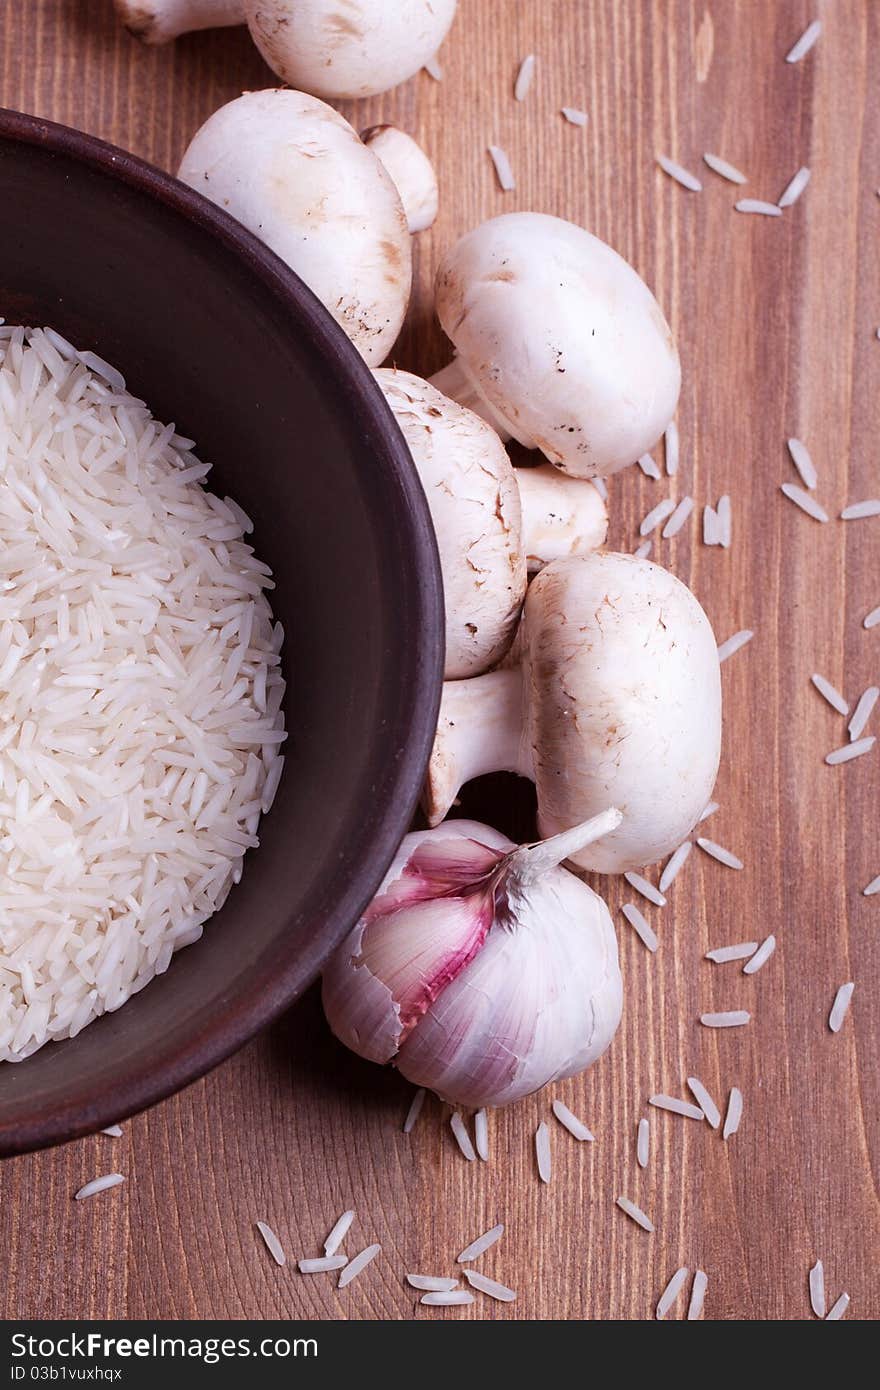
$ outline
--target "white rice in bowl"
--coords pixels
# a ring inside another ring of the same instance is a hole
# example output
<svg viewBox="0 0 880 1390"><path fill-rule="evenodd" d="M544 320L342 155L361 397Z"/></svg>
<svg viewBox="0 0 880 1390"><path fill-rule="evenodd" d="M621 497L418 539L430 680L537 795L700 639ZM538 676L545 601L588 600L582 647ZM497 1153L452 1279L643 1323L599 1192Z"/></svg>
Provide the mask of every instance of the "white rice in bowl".
<svg viewBox="0 0 880 1390"><path fill-rule="evenodd" d="M191 443L155 421L113 368L52 332L0 326L0 1060L20 1061L50 1040L75 1036L91 1020L118 1007L167 968L174 951L195 941L240 877L245 850L256 846L259 818L271 805L283 767L281 635L266 598L272 576L244 539L251 523L236 503L215 497L202 485L210 467L194 458Z"/></svg>

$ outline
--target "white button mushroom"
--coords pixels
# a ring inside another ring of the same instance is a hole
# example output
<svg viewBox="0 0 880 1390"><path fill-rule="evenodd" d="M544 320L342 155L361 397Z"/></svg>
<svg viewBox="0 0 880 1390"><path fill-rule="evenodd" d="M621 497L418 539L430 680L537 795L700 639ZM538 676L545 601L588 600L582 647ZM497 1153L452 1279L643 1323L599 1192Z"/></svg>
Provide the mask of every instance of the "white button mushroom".
<svg viewBox="0 0 880 1390"><path fill-rule="evenodd" d="M399 333L408 303L412 276L411 241L401 200L387 171L344 118L319 99L298 92L280 89L247 93L219 109L197 132L183 157L178 177L232 214L283 258L309 285L372 366L383 361Z"/></svg>
<svg viewBox="0 0 880 1390"><path fill-rule="evenodd" d="M408 79L433 57L446 36L455 13L455 0L214 0L115 0L117 12L129 30L149 44L162 44L192 30L246 23L253 39L269 66L289 85L327 98L360 97L381 93Z"/></svg>
<svg viewBox="0 0 880 1390"><path fill-rule="evenodd" d="M414 234L430 227L436 219L439 203L438 183L432 163L419 145L410 135L391 125L377 125L361 133L362 140L380 160L392 179L400 195L406 215L410 232Z"/></svg>
<svg viewBox="0 0 880 1390"><path fill-rule="evenodd" d="M446 683L426 790L426 807L432 826L442 819L464 781L495 769L518 772L537 783L539 831L547 836L576 824L611 803L625 816L619 829L574 858L581 867L611 874L653 863L682 843L698 820L711 794L719 761L721 725L720 671L712 628L695 597L678 579L653 563L627 555L602 553L550 563L531 584L513 654L517 664L464 682Z"/></svg>
<svg viewBox="0 0 880 1390"><path fill-rule="evenodd" d="M498 216L465 235L444 259L436 277L436 314L458 353L452 365L433 379L441 390L475 409L477 399L497 426L529 448L539 448L557 467L578 477L605 476L635 461L656 443L675 411L680 385L680 365L672 334L656 301L634 269L608 246L582 228L555 217L526 212Z"/></svg>
<svg viewBox="0 0 880 1390"><path fill-rule="evenodd" d="M591 483L566 478L551 467L515 470L497 434L483 419L447 398L420 377L396 369L379 369L375 374L409 447L430 507L439 549L446 605L446 679L459 679L485 673L505 655L514 637L526 589L526 558L531 569L556 555L594 548L604 542L607 521L604 504Z"/></svg>

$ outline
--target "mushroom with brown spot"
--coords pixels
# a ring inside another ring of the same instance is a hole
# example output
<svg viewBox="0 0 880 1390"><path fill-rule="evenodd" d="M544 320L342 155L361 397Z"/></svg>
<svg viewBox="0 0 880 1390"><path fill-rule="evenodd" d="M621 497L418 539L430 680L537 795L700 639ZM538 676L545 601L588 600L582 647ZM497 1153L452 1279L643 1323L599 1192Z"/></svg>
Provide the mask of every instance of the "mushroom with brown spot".
<svg viewBox="0 0 880 1390"><path fill-rule="evenodd" d="M315 97L283 88L244 94L217 110L195 135L183 157L177 176L229 212L287 262L318 296L371 366L384 360L399 333L409 300L412 274L411 240L401 199L385 167L340 114Z"/></svg>
<svg viewBox="0 0 880 1390"><path fill-rule="evenodd" d="M286 84L329 99L364 97L387 91L412 76L435 55L446 36L455 14L456 0L326 0L114 0L117 13L130 32L150 44L162 44L190 31L245 23L266 62Z"/></svg>
<svg viewBox="0 0 880 1390"><path fill-rule="evenodd" d="M720 755L721 717L720 669L712 627L695 597L682 582L657 565L630 555L600 553L551 563L531 583L511 661L502 668L468 681L445 683L426 789L426 808L431 825L441 822L463 783L488 771L518 772L536 782L540 833L547 837L579 823L611 803L624 813L620 827L572 859L583 868L612 874L651 864L679 846L697 823L712 793Z"/></svg>
<svg viewBox="0 0 880 1390"><path fill-rule="evenodd" d="M441 263L436 280L436 313L458 356L432 380L447 394L485 415L502 434L543 452L553 465L578 477L605 476L635 462L656 443L674 414L680 387L680 365L672 334L653 295L634 269L610 247L580 227L556 217L522 211L486 221L460 239Z"/></svg>
<svg viewBox="0 0 880 1390"><path fill-rule="evenodd" d="M407 442L427 498L438 542L446 606L446 679L457 680L485 672L503 658L512 643L526 591L527 571L568 547L593 548L603 543L608 523L603 502L591 483L565 478L554 469L514 469L497 433L479 416L447 398L420 377L395 369L379 369L375 374Z"/></svg>

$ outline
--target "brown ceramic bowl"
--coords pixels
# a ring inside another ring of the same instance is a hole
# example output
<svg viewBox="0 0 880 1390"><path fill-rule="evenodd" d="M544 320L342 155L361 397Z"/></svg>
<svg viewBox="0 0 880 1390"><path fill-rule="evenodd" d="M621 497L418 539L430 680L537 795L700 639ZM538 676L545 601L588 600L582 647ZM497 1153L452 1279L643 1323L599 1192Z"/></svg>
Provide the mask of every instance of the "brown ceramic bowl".
<svg viewBox="0 0 880 1390"><path fill-rule="evenodd" d="M161 1099L218 1063L283 1011L311 981L373 894L411 818L429 752L442 680L443 626L440 573L429 513L403 440L368 369L333 320L295 274L231 218L182 184L127 154L80 133L16 113L0 111L0 313L7 321L50 326L118 366L155 413L198 441L198 454L215 464L214 486L238 499L255 521L255 547L275 572L274 611L285 627L287 761L282 786L240 883L198 943L177 955L168 971L117 1012L18 1064L0 1063L0 1155L25 1151L91 1132Z"/></svg>

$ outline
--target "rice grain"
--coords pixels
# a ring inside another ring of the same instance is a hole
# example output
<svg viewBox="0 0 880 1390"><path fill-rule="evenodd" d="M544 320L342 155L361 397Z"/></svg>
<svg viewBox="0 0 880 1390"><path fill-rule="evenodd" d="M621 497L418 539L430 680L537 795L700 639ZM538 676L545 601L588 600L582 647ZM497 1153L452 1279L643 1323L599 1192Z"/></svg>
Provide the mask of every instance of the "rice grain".
<svg viewBox="0 0 880 1390"><path fill-rule="evenodd" d="M637 1131L637 1160L640 1167L644 1169L648 1165L650 1153L650 1127L648 1119L643 1117L639 1121Z"/></svg>
<svg viewBox="0 0 880 1390"><path fill-rule="evenodd" d="M656 1319L662 1320L675 1302L690 1272L687 1267L681 1267L672 1276L665 1287L658 1302L656 1310Z"/></svg>
<svg viewBox="0 0 880 1390"><path fill-rule="evenodd" d="M880 695L880 688L872 686L866 689L860 697L848 726L848 731L851 742L859 739L865 728Z"/></svg>
<svg viewBox="0 0 880 1390"><path fill-rule="evenodd" d="M693 848L692 841L686 840L671 855L662 871L658 886L661 894L665 893L677 877L687 860Z"/></svg>
<svg viewBox="0 0 880 1390"><path fill-rule="evenodd" d="M403 1132L408 1135L413 1129L421 1113L424 1103L426 1095L426 1088L418 1088L413 1097L406 1116L403 1127Z"/></svg>
<svg viewBox="0 0 880 1390"><path fill-rule="evenodd" d="M687 1083L699 1106L705 1119L713 1129L718 1129L721 1121L720 1111L704 1084L696 1077L687 1077Z"/></svg>
<svg viewBox="0 0 880 1390"><path fill-rule="evenodd" d="M654 904L661 907L666 905L666 899L654 885L637 872L629 870L623 874L624 880L641 895Z"/></svg>
<svg viewBox="0 0 880 1390"><path fill-rule="evenodd" d="M871 629L876 626L880 625L880 605L865 616L862 626L866 629Z"/></svg>
<svg viewBox="0 0 880 1390"><path fill-rule="evenodd" d="M406 1273L405 1280L415 1289L428 1292L448 1292L454 1290L458 1287L458 1279L436 1276L429 1276L412 1273Z"/></svg>
<svg viewBox="0 0 880 1390"><path fill-rule="evenodd" d="M810 180L811 172L808 167L800 167L784 190L778 201L778 208L783 209L792 205L798 200Z"/></svg>
<svg viewBox="0 0 880 1390"><path fill-rule="evenodd" d="M550 1133L546 1122L541 1121L535 1135L535 1146L537 1166L540 1179L545 1183L550 1183L552 1174L551 1151Z"/></svg>
<svg viewBox="0 0 880 1390"><path fill-rule="evenodd" d="M737 1133L741 1122L743 1107L743 1100L741 1092L738 1087L732 1087L729 1095L728 1104L723 1127L722 1136L725 1141Z"/></svg>
<svg viewBox="0 0 880 1390"><path fill-rule="evenodd" d="M708 1283L708 1277L702 1269L697 1269L694 1276L686 1320L698 1320L702 1315Z"/></svg>
<svg viewBox="0 0 880 1390"><path fill-rule="evenodd" d="M654 1233L654 1225L644 1211L628 1198L624 1196L617 1196L616 1205L647 1233Z"/></svg>
<svg viewBox="0 0 880 1390"><path fill-rule="evenodd" d="M688 495L680 500L665 526L662 532L663 539L671 539L680 531L693 511L694 505L693 499Z"/></svg>
<svg viewBox="0 0 880 1390"><path fill-rule="evenodd" d="M871 896L880 893L880 874L867 885L863 891L863 896Z"/></svg>
<svg viewBox="0 0 880 1390"><path fill-rule="evenodd" d="M854 741L827 754L824 761L831 766L847 762L868 753L873 747L876 741L875 735Z"/></svg>
<svg viewBox="0 0 880 1390"><path fill-rule="evenodd" d="M783 482L781 490L785 496L803 511L818 522L825 523L829 522L829 516L823 507L807 492L793 484Z"/></svg>
<svg viewBox="0 0 880 1390"><path fill-rule="evenodd" d="M683 187L691 191L702 191L702 185L699 179L679 163L664 155L658 155L657 160L658 165L672 178Z"/></svg>
<svg viewBox="0 0 880 1390"><path fill-rule="evenodd" d="M338 1219L329 1233L324 1243L325 1255L330 1256L336 1255L353 1222L355 1215L354 1210L346 1210Z"/></svg>
<svg viewBox="0 0 880 1390"><path fill-rule="evenodd" d="M680 440L678 428L676 422L671 420L664 433L664 450L665 464L667 476L673 477L678 473L680 456Z"/></svg>
<svg viewBox="0 0 880 1390"><path fill-rule="evenodd" d="M101 1133L110 1137L119 1138L123 1136L123 1130L121 1126L116 1124L107 1127L101 1130Z"/></svg>
<svg viewBox="0 0 880 1390"><path fill-rule="evenodd" d="M471 1286L500 1302L511 1303L516 1300L516 1292L508 1287L495 1280L488 1277L476 1270L465 1270L464 1274Z"/></svg>
<svg viewBox="0 0 880 1390"><path fill-rule="evenodd" d="M770 958L774 954L776 947L776 935L770 934L743 967L743 974L750 975L756 973Z"/></svg>
<svg viewBox="0 0 880 1390"><path fill-rule="evenodd" d="M783 214L781 208L776 204L757 199L741 199L734 204L735 208L738 212L746 214L761 215L772 217L779 217Z"/></svg>
<svg viewBox="0 0 880 1390"><path fill-rule="evenodd" d="M624 904L620 909L627 922L631 925L646 948L652 953L657 951L659 942L656 935L639 909L633 904Z"/></svg>
<svg viewBox="0 0 880 1390"><path fill-rule="evenodd" d="M668 498L659 503L649 511L640 524L639 531L640 536L644 537L650 534L660 523L665 521L675 510L676 504L674 499Z"/></svg>
<svg viewBox="0 0 880 1390"><path fill-rule="evenodd" d="M719 156L711 153L704 153L703 158L708 167L723 178L732 183L740 185L747 183L747 178L741 171L726 160Z"/></svg>
<svg viewBox="0 0 880 1390"><path fill-rule="evenodd" d="M810 1302L813 1313L818 1317L824 1319L826 1315L826 1299L823 1264L821 1260L817 1260L816 1264L809 1270L809 1286Z"/></svg>
<svg viewBox="0 0 880 1390"><path fill-rule="evenodd" d="M83 1200L104 1191L124 1183L124 1175L117 1173L111 1173L92 1180L88 1182L75 1193L75 1201Z"/></svg>
<svg viewBox="0 0 880 1390"><path fill-rule="evenodd" d="M849 1009L854 989L854 982L848 982L840 986L836 994L829 1017L829 1028L835 1034L839 1032L842 1027Z"/></svg>
<svg viewBox="0 0 880 1390"><path fill-rule="evenodd" d="M297 1265L300 1273L308 1275L332 1272L343 1269L348 1262L345 1255L326 1255L319 1257L306 1257L298 1260Z"/></svg>
<svg viewBox="0 0 880 1390"><path fill-rule="evenodd" d="M457 1257L457 1263L465 1263L476 1259L498 1241L504 1232L504 1225L499 1223L482 1234L469 1244Z"/></svg>
<svg viewBox="0 0 880 1390"><path fill-rule="evenodd" d="M486 1109L482 1108L475 1113L474 1120L474 1142L477 1155L483 1161L489 1160L488 1115Z"/></svg>
<svg viewBox="0 0 880 1390"><path fill-rule="evenodd" d="M344 1288L353 1280L374 1260L381 1250L381 1245L377 1243L367 1247L346 1264L340 1275L337 1285L339 1289Z"/></svg>
<svg viewBox="0 0 880 1390"><path fill-rule="evenodd" d="M650 454L646 454L638 459L638 465L644 475L653 480L659 480L662 476L659 468Z"/></svg>
<svg viewBox="0 0 880 1390"><path fill-rule="evenodd" d="M559 1122L573 1137L579 1141L593 1142L595 1137L585 1124L560 1100L552 1100L552 1110L555 1117Z"/></svg>
<svg viewBox="0 0 880 1390"><path fill-rule="evenodd" d="M649 1097L648 1104L656 1108L670 1112L683 1117L701 1121L705 1118L703 1110L698 1107L687 1102L665 1094L655 1094Z"/></svg>
<svg viewBox="0 0 880 1390"><path fill-rule="evenodd" d="M471 1304L475 1301L473 1295L466 1290L459 1289L448 1291L434 1291L425 1293L420 1299L420 1303L427 1306L462 1306Z"/></svg>
<svg viewBox="0 0 880 1390"><path fill-rule="evenodd" d="M749 1023L751 1016L748 1011L740 1010L723 1012L713 1012L702 1014L699 1020L704 1026L714 1028L726 1028L743 1026Z"/></svg>
<svg viewBox="0 0 880 1390"><path fill-rule="evenodd" d="M849 520L866 518L880 515L880 499L869 499L847 506L840 514L840 519L847 521Z"/></svg>
<svg viewBox="0 0 880 1390"><path fill-rule="evenodd" d="M839 1320L845 1315L850 1303L850 1298L848 1294L844 1292L839 1297L827 1315L825 1320Z"/></svg>
<svg viewBox="0 0 880 1390"><path fill-rule="evenodd" d="M585 127L588 122L588 116L586 112L577 108L567 107L562 107L561 113L567 122L572 125L579 127Z"/></svg>
<svg viewBox="0 0 880 1390"><path fill-rule="evenodd" d="M499 186L501 190L506 192L515 190L516 183L508 155L503 148L490 144L487 148L492 161Z"/></svg>
<svg viewBox="0 0 880 1390"><path fill-rule="evenodd" d="M846 716L849 711L849 705L840 692L825 678L821 674L814 673L811 677L812 683L827 702L842 716Z"/></svg>
<svg viewBox="0 0 880 1390"><path fill-rule="evenodd" d="M818 475L808 450L801 440L791 437L787 442L787 447L793 463L805 487L811 490L816 488L818 481Z"/></svg>
<svg viewBox="0 0 880 1390"><path fill-rule="evenodd" d="M457 1111L451 1116L450 1123L452 1131L461 1152L468 1162L475 1161L476 1154L464 1120L461 1114Z"/></svg>
<svg viewBox="0 0 880 1390"><path fill-rule="evenodd" d="M531 88L534 78L536 59L534 54L529 54L522 61L517 74L514 90L515 101L523 102Z"/></svg>
<svg viewBox="0 0 880 1390"><path fill-rule="evenodd" d="M730 851L715 842L704 837L698 837L696 843L705 853L727 867L736 870L742 870L744 866L742 861Z"/></svg>
<svg viewBox="0 0 880 1390"><path fill-rule="evenodd" d="M268 1224L262 1221L257 1221L256 1226L272 1258L278 1266L286 1266L286 1256L278 1236Z"/></svg>
<svg viewBox="0 0 880 1390"><path fill-rule="evenodd" d="M818 39L821 33L822 26L820 20L814 20L801 35L786 55L786 62L792 64L799 62L811 49Z"/></svg>
<svg viewBox="0 0 880 1390"><path fill-rule="evenodd" d="M741 630L729 638L718 647L718 657L719 663L723 663L751 640L754 634L752 630Z"/></svg>
<svg viewBox="0 0 880 1390"><path fill-rule="evenodd" d="M717 963L725 963L742 959L753 955L758 948L758 943L753 941L740 943L718 948L714 948L706 952L705 958Z"/></svg>

